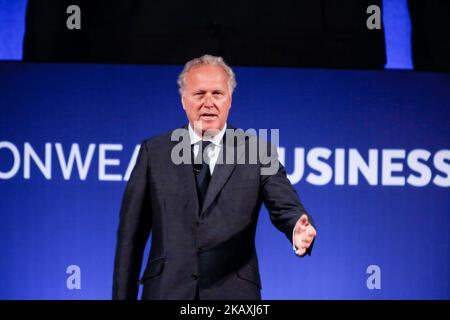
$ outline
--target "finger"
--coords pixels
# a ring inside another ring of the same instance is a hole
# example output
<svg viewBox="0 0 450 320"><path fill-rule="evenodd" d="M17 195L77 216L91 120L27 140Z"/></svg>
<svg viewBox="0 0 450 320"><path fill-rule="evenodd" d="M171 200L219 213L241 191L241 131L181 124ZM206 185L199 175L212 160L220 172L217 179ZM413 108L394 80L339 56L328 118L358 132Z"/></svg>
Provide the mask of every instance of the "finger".
<svg viewBox="0 0 450 320"><path fill-rule="evenodd" d="M300 247L305 245L308 241L308 237L306 233L304 232L300 233L298 233L294 239L295 244L297 248L301 248Z"/></svg>
<svg viewBox="0 0 450 320"><path fill-rule="evenodd" d="M295 227L295 233L300 235L304 233L307 229L307 226L303 225L300 219L299 219Z"/></svg>
<svg viewBox="0 0 450 320"><path fill-rule="evenodd" d="M308 225L304 223L308 223L303 220L301 220L302 218L298 221L296 228L296 231L301 234L304 234L307 230Z"/></svg>
<svg viewBox="0 0 450 320"><path fill-rule="evenodd" d="M301 225L303 224L298 224L296 228L296 233L300 235L302 235L307 231L305 226Z"/></svg>
<svg viewBox="0 0 450 320"><path fill-rule="evenodd" d="M305 247L308 242L307 237L308 236L302 235L300 238L300 247Z"/></svg>
<svg viewBox="0 0 450 320"><path fill-rule="evenodd" d="M306 235L306 240L308 240L310 242L316 237L312 235L308 235L307 237Z"/></svg>
<svg viewBox="0 0 450 320"><path fill-rule="evenodd" d="M307 235L308 233L308 236L314 237L316 236L316 232L314 228L311 226L308 230Z"/></svg>

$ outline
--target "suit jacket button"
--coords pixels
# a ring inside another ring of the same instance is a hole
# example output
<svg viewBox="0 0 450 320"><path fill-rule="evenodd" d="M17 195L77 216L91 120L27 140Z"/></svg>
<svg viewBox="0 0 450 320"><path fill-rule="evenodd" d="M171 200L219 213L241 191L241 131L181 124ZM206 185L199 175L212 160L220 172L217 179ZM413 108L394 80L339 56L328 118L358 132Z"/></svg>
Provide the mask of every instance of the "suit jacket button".
<svg viewBox="0 0 450 320"><path fill-rule="evenodd" d="M192 273L191 276L192 279L197 280L198 278L198 277L197 273Z"/></svg>

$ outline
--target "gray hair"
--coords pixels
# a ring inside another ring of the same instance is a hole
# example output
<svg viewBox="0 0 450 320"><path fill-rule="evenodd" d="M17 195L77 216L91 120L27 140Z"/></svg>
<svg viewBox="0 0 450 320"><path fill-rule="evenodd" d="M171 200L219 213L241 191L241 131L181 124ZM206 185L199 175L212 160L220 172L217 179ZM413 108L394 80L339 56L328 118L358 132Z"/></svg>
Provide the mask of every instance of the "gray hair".
<svg viewBox="0 0 450 320"><path fill-rule="evenodd" d="M185 79L188 72L193 68L197 66L206 65L210 65L219 66L229 75L228 82L228 86L231 94L232 94L237 85L234 72L225 62L222 57L205 54L201 57L195 58L187 62L184 67L178 78L177 83L179 87L179 91L180 95L183 95L183 90L185 83Z"/></svg>

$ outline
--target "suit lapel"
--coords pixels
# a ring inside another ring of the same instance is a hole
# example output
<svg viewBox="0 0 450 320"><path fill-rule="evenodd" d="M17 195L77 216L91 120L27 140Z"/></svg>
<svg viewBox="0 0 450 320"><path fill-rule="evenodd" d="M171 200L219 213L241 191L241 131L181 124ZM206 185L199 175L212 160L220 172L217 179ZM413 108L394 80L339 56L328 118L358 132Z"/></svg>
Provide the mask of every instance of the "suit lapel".
<svg viewBox="0 0 450 320"><path fill-rule="evenodd" d="M245 148L238 148L235 139L226 139L227 133L223 137L223 146L219 155L219 159L223 159L222 163L216 163L201 211L202 215L213 202L216 197L222 189L235 169L238 159L245 155ZM198 207L198 198L196 184L192 164L181 164L175 166L177 171L178 181L183 183L187 191L189 199L195 199L196 206ZM234 161L230 164L225 164L226 155L230 153L234 154ZM239 138L238 140L240 144L245 143L245 140ZM180 142L177 141L173 141L173 146ZM234 127L229 126L228 129L236 130ZM187 129L187 125L185 125L183 129Z"/></svg>
<svg viewBox="0 0 450 320"><path fill-rule="evenodd" d="M188 201L194 200L196 210L194 211L197 213L199 209L197 189L196 186L195 178L192 164L182 163L174 166L176 171L177 183L183 186L182 190L186 192ZM172 141L172 147L179 143L179 141ZM189 156L191 156L190 151L190 139L189 142ZM187 129L187 125L181 128ZM195 219L197 216L195 214Z"/></svg>
<svg viewBox="0 0 450 320"><path fill-rule="evenodd" d="M205 212L212 203L227 181L232 174L236 166L237 161L236 160L241 158L245 153L244 148L237 148L237 145L235 139L230 140L226 138L226 132L223 138L223 146L221 150L219 155L219 159L223 159L222 163L217 163L214 168L213 174L209 185L201 211L201 215ZM226 154L230 153L234 154L234 161L230 164L225 164ZM234 128L230 127L226 130L230 129L235 130ZM241 139L237 139L242 143L243 141Z"/></svg>

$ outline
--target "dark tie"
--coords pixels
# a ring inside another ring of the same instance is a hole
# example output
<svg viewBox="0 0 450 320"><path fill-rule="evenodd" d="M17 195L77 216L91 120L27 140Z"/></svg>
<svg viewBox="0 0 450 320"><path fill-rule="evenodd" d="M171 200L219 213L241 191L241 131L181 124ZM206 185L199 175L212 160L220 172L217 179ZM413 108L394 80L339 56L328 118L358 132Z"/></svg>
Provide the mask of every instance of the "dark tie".
<svg viewBox="0 0 450 320"><path fill-rule="evenodd" d="M211 178L209 163L209 158L206 164L203 158L203 153L204 155L206 149L211 142L212 141L202 141L202 148L198 150L198 152L193 165L194 167L194 171L196 180L197 192L199 200L200 208L202 207L206 194Z"/></svg>

